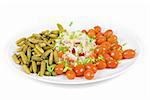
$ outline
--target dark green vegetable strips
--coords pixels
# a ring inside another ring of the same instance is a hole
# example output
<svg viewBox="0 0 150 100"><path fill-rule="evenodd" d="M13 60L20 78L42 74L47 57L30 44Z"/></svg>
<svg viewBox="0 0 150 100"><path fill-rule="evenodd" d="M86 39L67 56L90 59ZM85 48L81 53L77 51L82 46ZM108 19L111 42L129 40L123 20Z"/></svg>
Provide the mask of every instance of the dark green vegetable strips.
<svg viewBox="0 0 150 100"><path fill-rule="evenodd" d="M60 33L65 32L65 30L61 24L57 24L58 30L53 30L49 31L49 30L42 31L42 32L38 34L37 32L35 35L35 33L30 36L26 38L26 37L21 38L15 42L18 47L16 50L16 54L15 52L12 56L12 58L16 64L22 65L22 69L23 69L25 73L29 74L32 73L36 73L40 76L44 76L42 75L49 76L56 76L56 73L54 71L55 65L52 69L51 67L51 72L48 71L47 68L52 65L54 64L58 64L59 60L57 51L55 49L56 40Z"/></svg>

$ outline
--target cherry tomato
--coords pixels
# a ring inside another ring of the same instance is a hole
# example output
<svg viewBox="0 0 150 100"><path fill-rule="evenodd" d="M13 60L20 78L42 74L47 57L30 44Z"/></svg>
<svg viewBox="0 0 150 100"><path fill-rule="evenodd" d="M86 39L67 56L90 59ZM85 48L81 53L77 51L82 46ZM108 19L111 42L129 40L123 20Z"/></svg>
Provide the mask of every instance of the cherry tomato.
<svg viewBox="0 0 150 100"><path fill-rule="evenodd" d="M136 53L135 50L129 49L128 49L124 51L123 54L123 58L125 59L129 59L134 58Z"/></svg>
<svg viewBox="0 0 150 100"><path fill-rule="evenodd" d="M82 32L87 34L87 31L86 30L82 30Z"/></svg>
<svg viewBox="0 0 150 100"><path fill-rule="evenodd" d="M75 78L76 76L75 72L72 70L68 70L66 73L67 78L71 80Z"/></svg>
<svg viewBox="0 0 150 100"><path fill-rule="evenodd" d="M110 52L110 54L113 58L117 60L121 60L123 57L121 51L115 50L114 50Z"/></svg>
<svg viewBox="0 0 150 100"><path fill-rule="evenodd" d="M102 36L98 36L100 37L96 38L96 44L99 45L103 42L107 41L106 40L106 37Z"/></svg>
<svg viewBox="0 0 150 100"><path fill-rule="evenodd" d="M107 39L108 38L113 34L113 31L109 29L110 30L105 31L104 35Z"/></svg>
<svg viewBox="0 0 150 100"><path fill-rule="evenodd" d="M94 64L90 63L87 63L85 66L86 69L93 70L94 74L95 73L97 72L97 68Z"/></svg>
<svg viewBox="0 0 150 100"><path fill-rule="evenodd" d="M113 60L113 59L109 54L105 53L104 55L103 53L103 56L106 61Z"/></svg>
<svg viewBox="0 0 150 100"><path fill-rule="evenodd" d="M96 39L97 39L101 36L103 36L103 34L99 32L99 33L96 34Z"/></svg>
<svg viewBox="0 0 150 100"><path fill-rule="evenodd" d="M111 43L115 43L117 40L117 36L116 35L112 35L106 40Z"/></svg>
<svg viewBox="0 0 150 100"><path fill-rule="evenodd" d="M94 37L96 33L95 32L93 29L90 29L87 34L88 34L89 37L92 38Z"/></svg>
<svg viewBox="0 0 150 100"><path fill-rule="evenodd" d="M55 69L54 69L56 73L56 74L60 75L63 74L64 64L59 64L57 65L56 65Z"/></svg>
<svg viewBox="0 0 150 100"><path fill-rule="evenodd" d="M107 68L116 68L118 66L118 62L117 61L113 59L114 60L111 60L107 61Z"/></svg>
<svg viewBox="0 0 150 100"><path fill-rule="evenodd" d="M100 70L104 69L108 66L107 65L105 61L97 61L96 64L97 69Z"/></svg>
<svg viewBox="0 0 150 100"><path fill-rule="evenodd" d="M110 43L106 41L104 42L100 45L105 45L109 51L110 47L111 49L111 43Z"/></svg>
<svg viewBox="0 0 150 100"><path fill-rule="evenodd" d="M95 55L96 54L99 54L100 50L99 46L98 48L97 46L94 50Z"/></svg>
<svg viewBox="0 0 150 100"><path fill-rule="evenodd" d="M99 26L95 26L94 29L96 33L102 32L101 31L101 27Z"/></svg>
<svg viewBox="0 0 150 100"><path fill-rule="evenodd" d="M62 58L62 57L64 53L61 51L58 52L58 57L61 58Z"/></svg>
<svg viewBox="0 0 150 100"><path fill-rule="evenodd" d="M88 80L90 80L94 78L94 72L91 70L86 70L84 73L84 77Z"/></svg>
<svg viewBox="0 0 150 100"><path fill-rule="evenodd" d="M85 69L85 67L81 64L77 65L74 69L75 74L76 72L76 76L83 76Z"/></svg>
<svg viewBox="0 0 150 100"><path fill-rule="evenodd" d="M122 46L118 44L116 44L112 46L111 49L114 50L120 50L118 51L122 50Z"/></svg>
<svg viewBox="0 0 150 100"><path fill-rule="evenodd" d="M98 46L99 48L99 54L103 54L108 52L107 46L105 45L100 45Z"/></svg>

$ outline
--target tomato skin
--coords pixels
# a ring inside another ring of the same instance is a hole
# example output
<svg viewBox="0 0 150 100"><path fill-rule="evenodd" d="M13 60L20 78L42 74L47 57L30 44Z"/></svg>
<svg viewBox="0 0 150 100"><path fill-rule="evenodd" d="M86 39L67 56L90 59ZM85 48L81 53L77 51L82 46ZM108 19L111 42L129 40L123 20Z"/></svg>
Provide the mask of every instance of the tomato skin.
<svg viewBox="0 0 150 100"><path fill-rule="evenodd" d="M60 75L63 74L64 64L59 64L57 65L56 65L55 69L54 69L56 73L56 74Z"/></svg>
<svg viewBox="0 0 150 100"><path fill-rule="evenodd" d="M122 50L122 46L118 44L116 44L112 46L111 49L112 50L120 50L118 51Z"/></svg>
<svg viewBox="0 0 150 100"><path fill-rule="evenodd" d="M96 33L102 32L101 31L101 27L99 26L95 26L94 29Z"/></svg>
<svg viewBox="0 0 150 100"><path fill-rule="evenodd" d="M105 53L104 55L103 53L103 56L106 61L113 60L113 59L109 54Z"/></svg>
<svg viewBox="0 0 150 100"><path fill-rule="evenodd" d="M108 42L113 43L117 42L117 38L118 39L116 35L111 35L107 40Z"/></svg>
<svg viewBox="0 0 150 100"><path fill-rule="evenodd" d="M105 61L97 61L96 64L97 69L100 70L104 69L108 66L107 65Z"/></svg>
<svg viewBox="0 0 150 100"><path fill-rule="evenodd" d="M104 42L100 45L105 45L107 48L108 49L112 48L111 47L111 43L110 43L106 41Z"/></svg>
<svg viewBox="0 0 150 100"><path fill-rule="evenodd" d="M88 80L90 80L94 78L94 72L91 70L86 70L84 73L84 77Z"/></svg>
<svg viewBox="0 0 150 100"><path fill-rule="evenodd" d="M106 40L106 37L102 36L98 36L100 37L96 38L96 44L99 45L103 42L107 41Z"/></svg>
<svg viewBox="0 0 150 100"><path fill-rule="evenodd" d="M96 54L99 54L100 50L99 46L98 48L97 46L94 50L95 55Z"/></svg>
<svg viewBox="0 0 150 100"><path fill-rule="evenodd" d="M93 29L90 29L87 34L88 34L89 37L92 38L94 37L96 33L95 32Z"/></svg>
<svg viewBox="0 0 150 100"><path fill-rule="evenodd" d="M106 31L105 30L104 35L107 39L108 38L113 34L113 31L110 29Z"/></svg>
<svg viewBox="0 0 150 100"><path fill-rule="evenodd" d="M96 34L96 39L100 38L99 37L103 36L103 34L99 32Z"/></svg>
<svg viewBox="0 0 150 100"><path fill-rule="evenodd" d="M118 66L118 62L117 61L113 59L114 60L111 60L107 61L107 68L116 68Z"/></svg>
<svg viewBox="0 0 150 100"><path fill-rule="evenodd" d="M82 32L87 34L87 31L86 30L82 30Z"/></svg>
<svg viewBox="0 0 150 100"><path fill-rule="evenodd" d="M129 49L128 49L124 51L123 54L123 58L125 59L129 59L134 58L136 53L135 50Z"/></svg>
<svg viewBox="0 0 150 100"><path fill-rule="evenodd" d="M81 64L77 65L74 69L75 74L76 72L76 76L83 76L85 69L85 67Z"/></svg>
<svg viewBox="0 0 150 100"><path fill-rule="evenodd" d="M98 46L99 48L99 54L104 54L108 52L107 46L105 45L100 45Z"/></svg>
<svg viewBox="0 0 150 100"><path fill-rule="evenodd" d="M121 60L123 58L122 53L123 52L116 50L114 50L110 52L110 54L113 58L117 60Z"/></svg>
<svg viewBox="0 0 150 100"><path fill-rule="evenodd" d="M71 80L75 78L76 76L75 72L72 70L68 70L66 73L67 78Z"/></svg>
<svg viewBox="0 0 150 100"><path fill-rule="evenodd" d="M93 70L94 74L95 73L97 72L97 68L94 64L90 63L88 63L85 65L85 69Z"/></svg>

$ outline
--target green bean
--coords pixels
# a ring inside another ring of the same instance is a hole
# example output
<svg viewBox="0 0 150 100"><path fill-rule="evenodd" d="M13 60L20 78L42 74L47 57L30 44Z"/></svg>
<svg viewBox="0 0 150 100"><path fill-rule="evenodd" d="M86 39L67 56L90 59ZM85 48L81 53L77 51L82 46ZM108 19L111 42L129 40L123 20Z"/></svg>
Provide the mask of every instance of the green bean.
<svg viewBox="0 0 150 100"><path fill-rule="evenodd" d="M21 42L16 45L18 46L23 46L25 43L25 41L21 41Z"/></svg>
<svg viewBox="0 0 150 100"><path fill-rule="evenodd" d="M33 68L31 64L29 69L31 73L33 72Z"/></svg>
<svg viewBox="0 0 150 100"><path fill-rule="evenodd" d="M44 59L50 54L51 50L50 48L49 50L45 51L41 57L42 58Z"/></svg>
<svg viewBox="0 0 150 100"><path fill-rule="evenodd" d="M57 26L59 30L61 33L65 31L62 25L58 23Z"/></svg>
<svg viewBox="0 0 150 100"><path fill-rule="evenodd" d="M30 74L31 73L29 67L28 69L27 65L24 64L22 67L24 71L28 74Z"/></svg>
<svg viewBox="0 0 150 100"><path fill-rule="evenodd" d="M27 53L28 62L30 62L31 58L31 48L29 47L28 46Z"/></svg>
<svg viewBox="0 0 150 100"><path fill-rule="evenodd" d="M16 44L22 43L21 42L26 40L26 38L22 38L18 40L17 39Z"/></svg>
<svg viewBox="0 0 150 100"><path fill-rule="evenodd" d="M23 51L25 54L27 52L28 46L29 45L24 45L23 48L22 52Z"/></svg>
<svg viewBox="0 0 150 100"><path fill-rule="evenodd" d="M41 61L42 60L41 57L37 56L33 56L30 58L34 61Z"/></svg>
<svg viewBox="0 0 150 100"><path fill-rule="evenodd" d="M19 58L20 64L23 65L23 62L21 58Z"/></svg>
<svg viewBox="0 0 150 100"><path fill-rule="evenodd" d="M59 30L53 30L52 29L51 34L55 34L58 35L59 34Z"/></svg>
<svg viewBox="0 0 150 100"><path fill-rule="evenodd" d="M17 52L20 52L24 49L21 47L16 49Z"/></svg>
<svg viewBox="0 0 150 100"><path fill-rule="evenodd" d="M49 37L53 39L56 39L58 36L59 35L53 34L49 34Z"/></svg>
<svg viewBox="0 0 150 100"><path fill-rule="evenodd" d="M57 51L55 49L54 52L54 61L57 65L59 61L59 60Z"/></svg>
<svg viewBox="0 0 150 100"><path fill-rule="evenodd" d="M43 76L45 72L46 66L45 68L46 64L44 60L41 62L41 64L39 76Z"/></svg>
<svg viewBox="0 0 150 100"><path fill-rule="evenodd" d="M51 74L53 75L51 76L56 76L57 75L56 72L53 71Z"/></svg>
<svg viewBox="0 0 150 100"><path fill-rule="evenodd" d="M38 62L35 64L40 65L41 65L41 62Z"/></svg>
<svg viewBox="0 0 150 100"><path fill-rule="evenodd" d="M45 47L46 45L46 43L39 43L40 48L41 47Z"/></svg>
<svg viewBox="0 0 150 100"><path fill-rule="evenodd" d="M34 47L34 52L36 56L41 56L42 55L41 52L40 52L35 48Z"/></svg>
<svg viewBox="0 0 150 100"><path fill-rule="evenodd" d="M37 45L35 45L35 47L39 52L44 53L44 50L40 47Z"/></svg>
<svg viewBox="0 0 150 100"><path fill-rule="evenodd" d="M48 62L50 66L53 62L53 58L54 54L53 49L50 54Z"/></svg>
<svg viewBox="0 0 150 100"><path fill-rule="evenodd" d="M28 64L28 62L27 57L23 51L19 53L21 54L20 55L24 64Z"/></svg>
<svg viewBox="0 0 150 100"><path fill-rule="evenodd" d="M44 75L47 76L51 76L51 73L47 71L45 71Z"/></svg>
<svg viewBox="0 0 150 100"><path fill-rule="evenodd" d="M39 43L39 40L32 38L27 39L32 43L34 44Z"/></svg>
<svg viewBox="0 0 150 100"><path fill-rule="evenodd" d="M32 61L32 68L34 73L38 72L37 71L37 65L35 61Z"/></svg>
<svg viewBox="0 0 150 100"><path fill-rule="evenodd" d="M17 64L21 63L20 62L16 54L13 54L12 59L13 57L14 62Z"/></svg>
<svg viewBox="0 0 150 100"><path fill-rule="evenodd" d="M28 41L27 44L29 46L33 48L34 48L34 44L33 44Z"/></svg>
<svg viewBox="0 0 150 100"><path fill-rule="evenodd" d="M42 48L45 50L47 50L52 48L52 46L46 46Z"/></svg>

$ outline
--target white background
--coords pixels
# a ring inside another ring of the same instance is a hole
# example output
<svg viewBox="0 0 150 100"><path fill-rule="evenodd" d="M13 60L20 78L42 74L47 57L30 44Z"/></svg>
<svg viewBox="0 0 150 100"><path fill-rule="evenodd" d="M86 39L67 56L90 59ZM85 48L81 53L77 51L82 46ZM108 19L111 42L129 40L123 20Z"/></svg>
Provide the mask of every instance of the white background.
<svg viewBox="0 0 150 100"><path fill-rule="evenodd" d="M127 0L122 1L120 0L113 0L109 1L107 0L103 1L99 0L73 0L75 1L69 0L53 0L55 1L49 0L45 1L45 0L40 1L34 0L27 0L23 1L19 0L7 0L3 1L0 1L0 37L1 35L0 42L0 100L27 100L31 99L36 100L67 100L65 99L75 100L79 99L90 100L96 99L101 100L150 100L150 63L149 65L150 59L150 44L149 46L150 40L150 33L149 29L150 21L150 8L147 1L141 0L142 1L136 0L131 0L133 1ZM101 83L92 84L76 86L57 85L44 83L33 80L26 77L20 76L20 74L12 70L9 64L6 62L7 58L6 59L7 52L6 48L9 41L14 35L18 34L24 30L28 30L27 26L33 26L38 24L43 21L51 16L91 16L99 16L99 18L105 20L109 20L113 23L118 24L116 25L123 24L133 30L134 30L136 35L140 38L141 42L142 50L142 55L135 64L131 67L129 71L118 77L109 81Z"/></svg>

